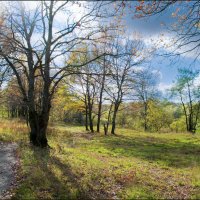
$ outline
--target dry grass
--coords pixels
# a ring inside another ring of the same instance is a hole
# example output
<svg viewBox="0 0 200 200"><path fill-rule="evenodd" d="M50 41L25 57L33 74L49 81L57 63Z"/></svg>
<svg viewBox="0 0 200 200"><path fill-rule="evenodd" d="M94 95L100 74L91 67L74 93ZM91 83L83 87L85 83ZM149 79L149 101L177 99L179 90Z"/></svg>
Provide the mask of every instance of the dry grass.
<svg viewBox="0 0 200 200"><path fill-rule="evenodd" d="M49 128L48 133L49 144L53 149L43 150L32 147L28 144L27 134L28 130L25 124L20 121L3 121L0 130L0 139L20 142L19 152L21 160L21 169L22 181L15 194L15 199L101 199L113 199L117 198L130 199L183 199L200 198L200 178L199 174L200 168L200 159L199 155L200 149L200 135L176 134L172 133L166 134L159 134L136 132L130 130L118 129L118 136L105 136L102 134L91 134L84 131L84 127L68 126L53 126Z"/></svg>

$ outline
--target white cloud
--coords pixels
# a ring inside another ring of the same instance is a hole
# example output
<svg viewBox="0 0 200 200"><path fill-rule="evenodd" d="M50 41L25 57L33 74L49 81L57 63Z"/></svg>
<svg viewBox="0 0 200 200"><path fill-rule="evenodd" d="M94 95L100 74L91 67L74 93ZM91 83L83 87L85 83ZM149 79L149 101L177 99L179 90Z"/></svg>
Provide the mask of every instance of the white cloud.
<svg viewBox="0 0 200 200"><path fill-rule="evenodd" d="M166 33L155 34L151 36L147 36L147 34L143 39L143 41L147 47L153 48L157 48L159 50L163 50L167 53L175 53L180 54L185 57L195 59L197 55L197 53L194 49L194 51L189 51L197 44L190 44L183 46L179 48L177 48L177 44L174 43L178 40L177 39L176 36L172 34L166 32ZM187 53L184 53L185 52Z"/></svg>
<svg viewBox="0 0 200 200"><path fill-rule="evenodd" d="M57 26L58 24L62 25L66 25L67 24L68 16L70 16L70 20L69 23L71 23L74 21L78 21L85 13L86 15L85 10L86 12L85 5L88 3L83 1L75 3L72 0L70 3L70 1L55 15L55 19ZM23 4L25 5L26 9L31 10L35 10L33 9L38 8L36 7L42 3L39 1L24 1ZM57 1L55 5L55 9L59 7L60 6L66 2L64 1Z"/></svg>
<svg viewBox="0 0 200 200"><path fill-rule="evenodd" d="M71 15L71 21L78 21L82 16L86 14L86 11L85 6L87 2L86 2L82 1L84 2L80 2L76 3L72 2L67 3L67 4L62 11L61 11L55 16L55 20L59 23L66 23L66 10L67 12L67 13ZM63 4L62 0L61 2L59 2L57 3ZM58 5L59 7L59 4Z"/></svg>
<svg viewBox="0 0 200 200"><path fill-rule="evenodd" d="M199 87L200 85L200 74L195 78L194 82L194 86Z"/></svg>
<svg viewBox="0 0 200 200"><path fill-rule="evenodd" d="M169 90L172 86L172 84L169 84L161 82L158 84L158 90L164 93L168 92L166 91Z"/></svg>
<svg viewBox="0 0 200 200"><path fill-rule="evenodd" d="M37 7L40 3L40 1L25 1L23 2L26 8L26 9L33 10L36 8L37 8Z"/></svg>
<svg viewBox="0 0 200 200"><path fill-rule="evenodd" d="M146 68L143 66L136 66L134 69L135 72L139 72L144 70Z"/></svg>

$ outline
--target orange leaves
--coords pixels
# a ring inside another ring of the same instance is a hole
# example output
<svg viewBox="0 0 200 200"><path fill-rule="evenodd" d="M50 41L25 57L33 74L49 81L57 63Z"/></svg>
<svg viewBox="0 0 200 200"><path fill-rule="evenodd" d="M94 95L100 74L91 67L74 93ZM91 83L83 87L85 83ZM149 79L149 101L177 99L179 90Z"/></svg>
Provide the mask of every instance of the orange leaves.
<svg viewBox="0 0 200 200"><path fill-rule="evenodd" d="M138 6L136 6L136 11L140 11L144 9L144 0L139 0L139 2L140 2Z"/></svg>
<svg viewBox="0 0 200 200"><path fill-rule="evenodd" d="M141 11L143 9L143 5L138 5L140 6L136 6L136 11Z"/></svg>

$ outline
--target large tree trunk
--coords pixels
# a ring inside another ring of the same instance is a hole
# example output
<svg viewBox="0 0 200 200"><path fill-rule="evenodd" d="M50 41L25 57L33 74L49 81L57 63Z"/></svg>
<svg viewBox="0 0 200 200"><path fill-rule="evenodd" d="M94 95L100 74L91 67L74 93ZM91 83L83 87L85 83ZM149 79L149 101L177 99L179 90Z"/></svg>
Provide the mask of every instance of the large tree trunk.
<svg viewBox="0 0 200 200"><path fill-rule="evenodd" d="M47 147L48 145L48 143L46 135L47 128L49 117L49 113L44 113L39 116L38 115L35 111L30 111L29 114L29 122L31 131L30 132L30 141L33 145L41 147Z"/></svg>

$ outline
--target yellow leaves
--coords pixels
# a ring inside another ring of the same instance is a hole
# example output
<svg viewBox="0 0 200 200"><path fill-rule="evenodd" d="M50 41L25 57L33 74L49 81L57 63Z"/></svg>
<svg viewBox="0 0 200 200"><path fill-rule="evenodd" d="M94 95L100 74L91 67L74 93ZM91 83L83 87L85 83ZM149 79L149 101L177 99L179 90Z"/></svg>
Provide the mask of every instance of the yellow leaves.
<svg viewBox="0 0 200 200"><path fill-rule="evenodd" d="M56 93L55 94L52 104L52 112L54 119L58 120L63 120L64 117L66 113L73 111L73 112L82 111L84 106L82 101L78 100L78 98L73 97L71 93L69 91L66 85L61 85L58 89Z"/></svg>
<svg viewBox="0 0 200 200"><path fill-rule="evenodd" d="M83 110L83 103L80 101L72 99L69 99L69 100L65 105L63 108L63 110L68 111L68 110L79 111Z"/></svg>
<svg viewBox="0 0 200 200"><path fill-rule="evenodd" d="M86 61L87 57L85 55L87 51L87 47L85 46L86 47L79 48L75 51L78 51L76 52L71 53L71 54L67 62L67 64L75 64L84 63ZM83 45L84 47L84 42ZM80 53L77 53L78 52Z"/></svg>

